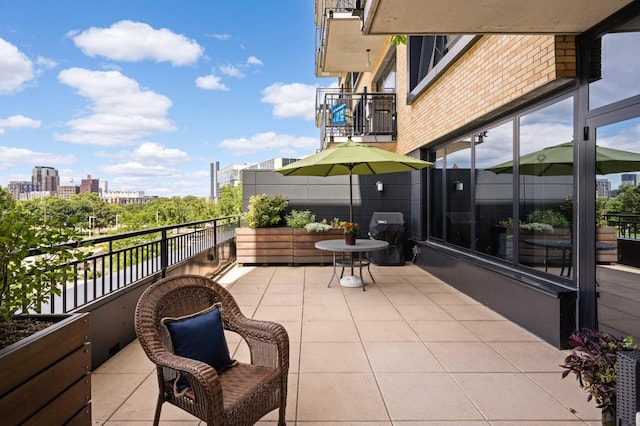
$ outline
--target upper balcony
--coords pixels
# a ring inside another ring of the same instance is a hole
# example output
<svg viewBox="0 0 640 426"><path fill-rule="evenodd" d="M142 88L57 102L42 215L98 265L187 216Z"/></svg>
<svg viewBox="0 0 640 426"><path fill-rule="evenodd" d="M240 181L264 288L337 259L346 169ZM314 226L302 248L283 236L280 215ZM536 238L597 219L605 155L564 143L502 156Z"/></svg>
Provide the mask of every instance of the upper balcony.
<svg viewBox="0 0 640 426"><path fill-rule="evenodd" d="M364 36L362 32L362 25L361 14L362 10L360 0L315 0L316 44L316 77L337 77L346 72L361 72L370 71L372 66L372 60L378 56L386 43L387 36Z"/></svg>
<svg viewBox="0 0 640 426"><path fill-rule="evenodd" d="M316 124L321 130L321 149L326 148L331 142L345 142L350 137L355 141L367 143L395 143L396 137L396 94L392 92L382 92L360 93L349 92L334 88L319 88L316 93Z"/></svg>
<svg viewBox="0 0 640 426"><path fill-rule="evenodd" d="M482 34L505 33L534 34L580 34L633 2L629 0L541 0L533 2L528 0L491 0L479 2L464 0L378 0L366 2L364 6L363 33L368 35L421 34L429 35L442 34Z"/></svg>

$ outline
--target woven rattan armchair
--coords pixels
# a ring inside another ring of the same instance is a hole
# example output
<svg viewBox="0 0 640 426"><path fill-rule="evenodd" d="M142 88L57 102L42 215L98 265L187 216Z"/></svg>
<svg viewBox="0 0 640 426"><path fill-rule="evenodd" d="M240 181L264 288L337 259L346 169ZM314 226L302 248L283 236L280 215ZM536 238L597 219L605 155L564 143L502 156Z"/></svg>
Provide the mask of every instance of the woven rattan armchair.
<svg viewBox="0 0 640 426"><path fill-rule="evenodd" d="M289 355L289 342L286 330L280 324L246 318L229 292L219 284L205 277L193 275L180 275L163 279L147 288L138 301L135 316L135 328L137 336L146 354L156 366L159 389L154 421L154 425L158 424L163 403L168 402L183 409L211 425L252 425L272 410L279 408L278 425L285 425ZM251 353L251 364L241 363L220 373L206 363L174 355L171 351L170 339L161 323L162 319L168 317L180 317L202 311L215 303L220 303L224 329L238 333L247 343ZM179 373L188 380L189 385L184 392L176 392L174 384Z"/></svg>

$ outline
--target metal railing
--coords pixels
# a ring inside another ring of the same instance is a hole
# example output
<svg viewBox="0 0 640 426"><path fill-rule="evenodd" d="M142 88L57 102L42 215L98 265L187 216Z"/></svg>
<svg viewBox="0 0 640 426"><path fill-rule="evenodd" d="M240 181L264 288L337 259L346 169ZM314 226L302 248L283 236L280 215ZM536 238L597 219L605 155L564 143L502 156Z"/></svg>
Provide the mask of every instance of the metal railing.
<svg viewBox="0 0 640 426"><path fill-rule="evenodd" d="M333 88L321 88L316 90L316 113L319 121L324 146L336 137L376 135L390 135L395 139L396 131L396 94L392 92L373 92L355 93Z"/></svg>
<svg viewBox="0 0 640 426"><path fill-rule="evenodd" d="M617 235L619 238L640 239L640 215L630 214L605 214L604 216L608 225L617 227Z"/></svg>
<svg viewBox="0 0 640 426"><path fill-rule="evenodd" d="M241 215L236 215L187 223L83 240L81 244L83 251L87 250L90 254L81 261L73 262L67 265L72 278L58 285L60 295L52 295L48 303L41 305L38 312L57 314L70 312L128 286L138 281L156 274L164 277L168 268L190 259L208 249L216 248L234 238L236 229L241 224Z"/></svg>

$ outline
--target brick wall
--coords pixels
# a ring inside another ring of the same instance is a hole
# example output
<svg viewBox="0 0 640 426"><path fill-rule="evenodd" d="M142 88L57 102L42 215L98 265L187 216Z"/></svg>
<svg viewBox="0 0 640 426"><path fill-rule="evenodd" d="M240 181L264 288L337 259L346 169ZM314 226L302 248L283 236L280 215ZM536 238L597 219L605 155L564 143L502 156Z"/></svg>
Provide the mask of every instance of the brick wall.
<svg viewBox="0 0 640 426"><path fill-rule="evenodd" d="M407 46L399 45L397 49L398 130L397 152L407 153L443 136L471 122L496 111L554 89L576 77L576 56L574 36L534 35L490 35L481 38L410 105L406 105L407 89Z"/></svg>

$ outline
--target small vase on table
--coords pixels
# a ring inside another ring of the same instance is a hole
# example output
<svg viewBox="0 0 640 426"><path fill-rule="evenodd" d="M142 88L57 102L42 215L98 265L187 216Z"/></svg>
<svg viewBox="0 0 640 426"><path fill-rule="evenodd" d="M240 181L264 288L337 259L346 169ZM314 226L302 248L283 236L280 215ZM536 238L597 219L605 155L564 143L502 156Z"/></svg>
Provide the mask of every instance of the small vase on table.
<svg viewBox="0 0 640 426"><path fill-rule="evenodd" d="M355 245L356 239L356 234L354 233L345 233L345 244L348 245Z"/></svg>

